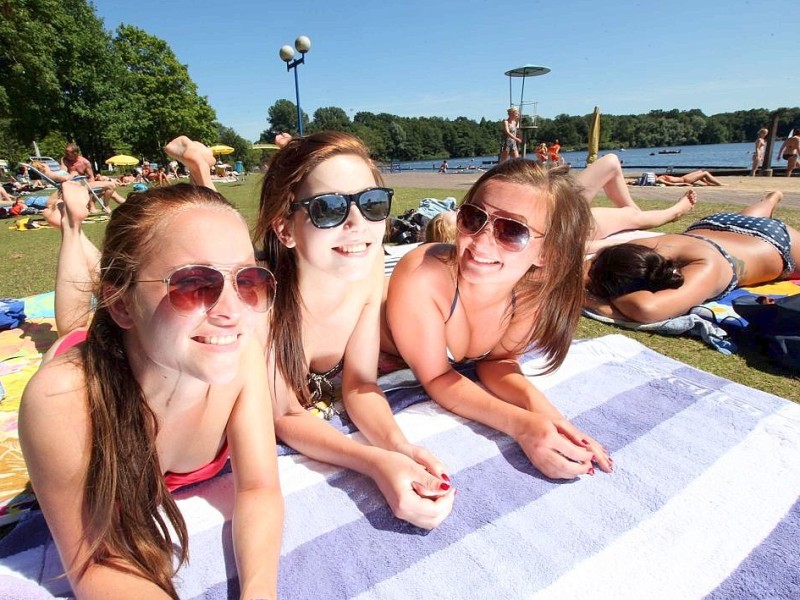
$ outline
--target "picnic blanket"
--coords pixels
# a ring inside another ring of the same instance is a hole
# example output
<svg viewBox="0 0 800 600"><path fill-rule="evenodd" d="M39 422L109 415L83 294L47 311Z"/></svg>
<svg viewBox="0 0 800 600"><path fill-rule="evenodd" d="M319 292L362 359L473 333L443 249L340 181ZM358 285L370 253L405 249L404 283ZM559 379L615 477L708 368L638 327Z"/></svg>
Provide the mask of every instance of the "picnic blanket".
<svg viewBox="0 0 800 600"><path fill-rule="evenodd" d="M566 482L547 480L532 467L517 444L506 436L448 414L430 401L406 369L381 377L380 382L394 407L406 406L396 417L408 438L433 450L445 463L458 491L452 515L438 528L428 533L394 519L375 485L366 477L292 454L278 458L287 512L279 578L280 598L586 598L599 599L682 598L800 598L800 468L800 406L698 370L654 352L621 335L574 342L562 368L534 381L575 424L602 442L615 457L615 472ZM182 598L226 598L238 595L230 536L232 482L230 473L176 494L191 533L190 562L176 575ZM68 586L40 513L30 511L0 545L0 593L23 599L68 595ZM541 359L527 355L522 362L526 372L534 372Z"/></svg>

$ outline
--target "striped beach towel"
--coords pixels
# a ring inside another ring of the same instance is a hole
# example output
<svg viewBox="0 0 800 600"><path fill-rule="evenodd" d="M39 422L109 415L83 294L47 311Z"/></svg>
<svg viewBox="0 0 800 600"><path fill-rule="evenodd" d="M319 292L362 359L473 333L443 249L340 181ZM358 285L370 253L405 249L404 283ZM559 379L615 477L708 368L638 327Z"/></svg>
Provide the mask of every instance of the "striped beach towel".
<svg viewBox="0 0 800 600"><path fill-rule="evenodd" d="M348 598L379 599L447 598L735 599L800 597L800 460L800 406L695 369L651 351L633 340L617 335L573 343L565 364L555 373L533 379L573 423L608 447L615 459L615 472L566 482L547 480L532 467L516 443L506 436L451 415L430 402L407 370L382 377L381 382L394 406L406 406L396 416L408 438L431 449L445 463L458 491L452 515L438 528L428 533L394 519L375 485L365 477L292 454L278 459L287 512L279 582L280 598ZM177 494L191 534L190 563L176 575L182 598L233 598L238 594L230 536L232 481L229 474ZM0 545L0 590L18 599L69 595L55 549L40 515L31 511ZM542 361L529 355L522 365L531 374Z"/></svg>

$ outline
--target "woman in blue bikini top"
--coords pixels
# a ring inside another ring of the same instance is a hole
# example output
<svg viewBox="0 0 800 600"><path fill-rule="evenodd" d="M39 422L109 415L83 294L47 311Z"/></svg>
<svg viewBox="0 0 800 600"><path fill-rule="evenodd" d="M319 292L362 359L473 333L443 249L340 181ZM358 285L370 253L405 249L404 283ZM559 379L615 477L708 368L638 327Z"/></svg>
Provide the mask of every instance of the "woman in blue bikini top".
<svg viewBox="0 0 800 600"><path fill-rule="evenodd" d="M771 192L754 204L737 213L720 213L704 218L690 226L685 233L651 237L604 248L592 260L587 274L588 306L602 315L643 323L651 323L682 315L698 304L721 297L738 287L800 277L800 232L779 220L771 218L772 212L782 197L782 192Z"/></svg>

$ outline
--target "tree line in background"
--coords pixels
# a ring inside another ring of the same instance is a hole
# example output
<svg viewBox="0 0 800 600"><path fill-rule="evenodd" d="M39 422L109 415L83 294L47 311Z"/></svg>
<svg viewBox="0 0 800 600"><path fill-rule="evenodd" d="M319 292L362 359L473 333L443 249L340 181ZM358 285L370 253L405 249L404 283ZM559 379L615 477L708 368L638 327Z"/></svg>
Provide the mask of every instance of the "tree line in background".
<svg viewBox="0 0 800 600"><path fill-rule="evenodd" d="M164 143L181 134L207 143L232 145L235 152L226 159L243 161L247 169L262 158L251 149L251 142L217 121L215 110L190 78L187 66L180 63L167 42L136 27L122 24L113 33L106 31L91 2L84 0L0 0L0 158L15 162L28 159L36 140L43 155L60 157L67 141L76 141L84 154L99 165L112 154L128 154L162 162ZM357 112L351 119L341 107L317 108L312 118L303 112L304 131L333 130L348 131L362 138L378 160L417 160L494 155L499 151L502 120L426 117L403 117L382 113ZM753 141L759 128L769 126L776 111L757 109L707 116L697 109L686 111L652 111L644 115L601 115L601 148L627 148ZM591 115L571 116L563 114L551 119L539 118L530 142L560 140L563 149L585 148ZM267 110L267 125L259 141L270 143L278 132L297 132L296 105L288 100L279 100ZM780 109L779 137L785 137L793 126L800 127L800 108Z"/></svg>
<svg viewBox="0 0 800 600"><path fill-rule="evenodd" d="M463 117L452 120L435 117L401 117L384 113L358 112L351 120L343 109L335 106L317 109L311 119L303 112L304 132L335 130L351 132L366 142L376 159L407 161L456 157L472 157L498 154L500 147L502 120L490 121L483 118L479 122ZM774 114L779 114L778 137L786 137L793 127L800 128L800 107L777 110L755 109L707 116L700 110L654 110L642 115L601 115L600 149L632 148L746 142L754 142L759 128L770 127ZM537 142L559 140L563 150L586 148L592 115L574 116L563 114L552 119L538 117L528 140L529 152ZM261 134L261 141L268 141L281 131L296 132L296 105L288 100L279 100L268 110L270 127Z"/></svg>

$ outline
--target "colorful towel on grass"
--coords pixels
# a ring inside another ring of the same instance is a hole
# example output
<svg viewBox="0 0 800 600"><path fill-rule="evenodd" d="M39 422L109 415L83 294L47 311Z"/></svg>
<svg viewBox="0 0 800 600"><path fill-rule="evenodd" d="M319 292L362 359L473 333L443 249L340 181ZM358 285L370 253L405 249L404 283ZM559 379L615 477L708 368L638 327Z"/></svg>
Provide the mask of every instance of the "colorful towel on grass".
<svg viewBox="0 0 800 600"><path fill-rule="evenodd" d="M42 355L57 338L54 320L54 292L25 298L26 321L17 328L0 332L0 420L0 526L16 521L34 502L28 483L27 473L19 445L17 430L17 417L22 393L29 379L38 368Z"/></svg>
<svg viewBox="0 0 800 600"><path fill-rule="evenodd" d="M279 585L280 598L586 598L599 599L682 598L744 599L800 597L800 468L800 406L697 370L656 353L621 335L573 343L565 364L554 374L536 378L536 383L573 422L607 446L615 458L615 472L568 482L549 481L533 469L517 444L504 435L453 416L429 401L406 370L380 378L393 405L415 403L398 413L398 423L411 440L430 448L444 461L458 491L453 512L439 528L427 533L394 519L376 487L368 478L295 455L278 459L286 511ZM182 598L233 598L238 594L230 535L232 479L226 474L177 494L191 534L190 563L178 571L177 584ZM22 599L69 595L57 554L40 513L30 511L0 545L0 590ZM524 361L525 372L532 372L541 361L531 358Z"/></svg>

